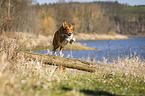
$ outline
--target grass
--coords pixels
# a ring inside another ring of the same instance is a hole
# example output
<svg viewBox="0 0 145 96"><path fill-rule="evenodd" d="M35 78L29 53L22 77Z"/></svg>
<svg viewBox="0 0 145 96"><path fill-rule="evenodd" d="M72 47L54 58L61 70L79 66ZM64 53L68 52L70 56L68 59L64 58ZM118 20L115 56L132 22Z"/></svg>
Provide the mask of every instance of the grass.
<svg viewBox="0 0 145 96"><path fill-rule="evenodd" d="M82 41L82 40L86 41L93 40L91 41L96 40L109 40L122 39L128 39L128 36L124 35L117 34L112 32L113 33L103 34L97 34L93 33L95 34L91 34L85 33L86 34L82 33L79 33L75 35L75 38L78 40Z"/></svg>
<svg viewBox="0 0 145 96"><path fill-rule="evenodd" d="M139 75L139 70L133 73L131 73L132 69L128 68L130 72L126 71L115 70L114 66L105 67L99 68L95 68L97 69L95 73L91 73L87 72L68 69L67 69L63 72L59 70L56 69L56 67L45 65L40 62L31 60L31 61L28 60L23 58L23 55L21 55L18 61L14 63L14 66L11 66L11 63L7 61L6 56L6 54L2 54L1 52L0 67L0 80L1 86L0 88L1 92L0 96L10 96L10 95L14 96L18 95L19 96L32 96L36 95L40 96L44 96L48 95L53 96L59 95L60 96L73 96L94 95L107 95L111 96L116 95L144 95L145 93L145 80L144 73ZM131 60L128 59L126 64L130 64L138 61L135 57ZM139 62L143 64L145 63L143 62ZM140 66L143 68L144 70L144 66ZM122 68L119 64L118 66Z"/></svg>
<svg viewBox="0 0 145 96"><path fill-rule="evenodd" d="M58 69L57 66L52 66L44 64L36 58L34 61L32 58L24 58L24 54L23 51L19 51L17 50L21 49L21 44L15 41L15 39L8 39L7 41L5 37L5 41L1 42L0 55L0 96L58 96L56 95L63 96L82 96L86 95L90 96L95 95L105 95L109 96L120 95L144 95L145 93L145 62L141 61L138 57L134 57L130 59L127 57L124 59L119 58L117 63L113 62L109 64L108 64L106 59L105 58L101 66L93 66L96 67L96 71L93 73L68 68L64 71ZM12 54L16 52L18 53L16 54ZM96 62L99 63L101 62Z"/></svg>
<svg viewBox="0 0 145 96"><path fill-rule="evenodd" d="M144 79L138 78L134 78L134 76L130 74L128 74L128 76L120 74L104 74L106 75L99 73L101 74L95 74L79 73L75 73L73 76L71 72L69 73L65 74L65 78L67 78L67 81L66 79L61 81L57 86L58 86L60 91L65 91L63 92L65 93L70 92L71 95L71 91L73 91L74 90L80 94L85 95L118 95L143 95L144 93ZM60 94L59 92L59 91L57 92Z"/></svg>

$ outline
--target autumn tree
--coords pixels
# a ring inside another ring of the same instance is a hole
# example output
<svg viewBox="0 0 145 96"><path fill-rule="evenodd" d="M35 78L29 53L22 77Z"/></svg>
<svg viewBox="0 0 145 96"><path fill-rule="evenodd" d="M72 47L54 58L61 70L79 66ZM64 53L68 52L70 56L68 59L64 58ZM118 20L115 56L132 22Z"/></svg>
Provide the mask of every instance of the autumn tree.
<svg viewBox="0 0 145 96"><path fill-rule="evenodd" d="M38 12L41 12L41 22L42 26L41 24L42 32L42 34L47 35L53 35L54 32L56 28L56 24L54 19L52 17L48 16L46 11L45 10L41 10Z"/></svg>

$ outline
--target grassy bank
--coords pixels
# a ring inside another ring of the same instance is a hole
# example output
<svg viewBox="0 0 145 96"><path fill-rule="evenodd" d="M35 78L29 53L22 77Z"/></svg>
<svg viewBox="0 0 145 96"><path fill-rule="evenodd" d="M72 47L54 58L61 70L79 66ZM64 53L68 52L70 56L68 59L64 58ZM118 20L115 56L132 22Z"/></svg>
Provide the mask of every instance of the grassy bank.
<svg viewBox="0 0 145 96"><path fill-rule="evenodd" d="M137 35L126 35L129 37L145 37L145 34L139 34Z"/></svg>
<svg viewBox="0 0 145 96"><path fill-rule="evenodd" d="M98 34L92 33L94 34L82 33L78 33L80 34L76 34L75 37L78 41L82 41L80 40L84 41L95 40L109 40L122 39L129 39L128 36L114 33L104 34Z"/></svg>

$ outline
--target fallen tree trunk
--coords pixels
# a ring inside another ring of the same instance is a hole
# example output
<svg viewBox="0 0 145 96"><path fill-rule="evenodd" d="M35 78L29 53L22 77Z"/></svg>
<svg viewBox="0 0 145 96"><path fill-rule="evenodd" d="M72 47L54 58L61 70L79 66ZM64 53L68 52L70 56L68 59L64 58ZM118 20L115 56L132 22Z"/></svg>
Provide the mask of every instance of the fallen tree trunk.
<svg viewBox="0 0 145 96"><path fill-rule="evenodd" d="M60 57L56 56L48 55L44 54L40 54L32 52L25 52L24 55L24 57L30 60L37 60L43 62L45 64L60 66L64 66L64 67L76 69L90 72L95 72L96 68L95 66L97 65L96 63L88 62L80 60L73 59Z"/></svg>

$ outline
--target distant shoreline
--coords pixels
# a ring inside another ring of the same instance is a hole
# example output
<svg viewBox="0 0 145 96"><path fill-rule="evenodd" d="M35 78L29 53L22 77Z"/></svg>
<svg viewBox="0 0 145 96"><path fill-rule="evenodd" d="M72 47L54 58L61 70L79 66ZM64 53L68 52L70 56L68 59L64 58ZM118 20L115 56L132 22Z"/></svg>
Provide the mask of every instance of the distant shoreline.
<svg viewBox="0 0 145 96"><path fill-rule="evenodd" d="M79 33L73 36L75 37L77 41L95 41L99 40L97 41L102 40L110 40L123 39L128 39L130 38L126 35L123 35L114 33L110 34L98 34L92 33L94 34L83 33Z"/></svg>
<svg viewBox="0 0 145 96"><path fill-rule="evenodd" d="M141 35L126 35L129 37L145 37L145 34Z"/></svg>

